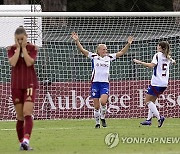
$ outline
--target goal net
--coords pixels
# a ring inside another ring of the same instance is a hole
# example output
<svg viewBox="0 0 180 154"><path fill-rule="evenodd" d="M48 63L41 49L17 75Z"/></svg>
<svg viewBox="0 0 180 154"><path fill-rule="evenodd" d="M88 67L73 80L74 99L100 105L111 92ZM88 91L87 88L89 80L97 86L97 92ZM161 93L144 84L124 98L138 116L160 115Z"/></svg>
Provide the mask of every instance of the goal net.
<svg viewBox="0 0 180 154"><path fill-rule="evenodd" d="M107 16L83 16L83 14L75 16L62 16L60 12L58 16L50 17L51 13L46 16L41 15L29 17L31 26L29 28L36 33L29 41L39 46L38 54L38 58L35 65L39 80L39 88L37 91L37 97L35 102L34 115L34 119L48 119L71 118L93 118L93 102L90 97L91 75L91 61L80 53L70 36L73 31L77 32L81 42L85 49L94 52L98 43L106 43L109 53L114 53L123 48L127 41L128 36L134 36L134 41L126 54L111 63L110 76L110 93L108 101L106 118L141 118L146 116L148 111L144 103L145 91L151 80L152 70L133 63L132 59L136 58L147 62L151 62L153 56L156 52L156 47L159 41L169 41L171 48L172 56L178 63L170 68L170 76L169 85L167 89L158 99L156 103L161 113L166 117L180 117L180 67L179 63L180 55L180 45L179 41L180 37L180 21L178 16L173 16L169 15L163 16L150 16L147 14L139 16L128 16L119 14L115 16L111 15ZM15 111L12 103L10 83L10 67L8 63L7 52L5 46L1 45L0 60L0 120L15 119ZM8 25L13 26L16 30L18 22L16 22L19 17L4 17L0 17L1 23L4 27ZM1 40L6 36L7 31L1 32ZM7 23L2 23L3 19ZM39 45L36 40L40 40ZM13 32L11 37L13 38ZM27 19L27 17L22 18ZM11 19L16 18L16 20Z"/></svg>

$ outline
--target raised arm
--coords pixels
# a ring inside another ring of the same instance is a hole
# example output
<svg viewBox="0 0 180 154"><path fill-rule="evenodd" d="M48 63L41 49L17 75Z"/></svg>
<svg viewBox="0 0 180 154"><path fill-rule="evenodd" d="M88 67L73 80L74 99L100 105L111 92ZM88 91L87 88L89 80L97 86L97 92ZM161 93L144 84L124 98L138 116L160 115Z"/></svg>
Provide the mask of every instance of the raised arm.
<svg viewBox="0 0 180 154"><path fill-rule="evenodd" d="M79 38L77 34L78 33L72 32L71 38L72 36L72 38L75 42L78 48L81 52L83 54L87 57L88 57L89 51L88 51L85 49L84 49L79 40Z"/></svg>
<svg viewBox="0 0 180 154"><path fill-rule="evenodd" d="M171 63L175 65L176 63L176 61L174 59L170 58Z"/></svg>
<svg viewBox="0 0 180 154"><path fill-rule="evenodd" d="M134 62L138 64L141 64L146 67L152 68L156 66L156 64L152 63L148 63L135 59L133 59Z"/></svg>
<svg viewBox="0 0 180 154"><path fill-rule="evenodd" d="M133 37L131 36L129 36L127 42L128 40L128 42L123 49L116 53L116 58L118 58L123 55L127 52L133 40Z"/></svg>

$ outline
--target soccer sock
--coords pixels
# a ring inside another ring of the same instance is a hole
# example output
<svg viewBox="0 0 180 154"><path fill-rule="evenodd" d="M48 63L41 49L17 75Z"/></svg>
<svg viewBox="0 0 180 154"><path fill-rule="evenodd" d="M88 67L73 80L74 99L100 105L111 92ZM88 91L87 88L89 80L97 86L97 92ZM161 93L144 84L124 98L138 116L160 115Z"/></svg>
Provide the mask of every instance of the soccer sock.
<svg viewBox="0 0 180 154"><path fill-rule="evenodd" d="M105 119L106 109L106 105L102 106L101 104L101 119Z"/></svg>
<svg viewBox="0 0 180 154"><path fill-rule="evenodd" d="M100 114L99 109L94 109L94 116L96 123L96 124L100 124Z"/></svg>
<svg viewBox="0 0 180 154"><path fill-rule="evenodd" d="M159 121L160 117L159 112L157 109L156 105L152 102L150 101L148 105L148 107L151 111L153 115L154 114L157 118Z"/></svg>
<svg viewBox="0 0 180 154"><path fill-rule="evenodd" d="M18 120L17 119L16 126L17 135L20 143L21 142L23 141L24 133L24 121Z"/></svg>
<svg viewBox="0 0 180 154"><path fill-rule="evenodd" d="M24 117L25 121L24 132L24 138L23 143L24 141L27 142L29 145L29 140L31 135L33 124L32 116L30 115L28 115Z"/></svg>
<svg viewBox="0 0 180 154"><path fill-rule="evenodd" d="M151 119L153 116L153 114L151 110L149 108L148 112L148 116L147 120L151 120Z"/></svg>

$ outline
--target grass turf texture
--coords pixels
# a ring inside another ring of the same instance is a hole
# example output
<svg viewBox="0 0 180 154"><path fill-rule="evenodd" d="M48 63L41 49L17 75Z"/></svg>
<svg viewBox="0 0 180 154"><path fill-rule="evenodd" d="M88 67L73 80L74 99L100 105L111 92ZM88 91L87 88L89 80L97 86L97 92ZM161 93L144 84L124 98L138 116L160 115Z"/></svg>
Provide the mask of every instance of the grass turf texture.
<svg viewBox="0 0 180 154"><path fill-rule="evenodd" d="M108 128L94 129L94 120L43 120L39 120L34 121L34 126L30 144L34 149L34 150L29 153L40 154L91 154L113 154L115 153L119 154L123 153L126 154L131 153L136 154L150 154L154 153L163 154L176 154L180 153L180 143L166 143L160 144L159 142L153 143L123 143L120 137L140 137L144 138L151 137L180 137L180 119L166 119L162 128L157 128L157 122L155 117L151 126L140 126L139 122L145 119L107 119ZM21 153L26 153L26 151L19 151L19 142L18 144L15 128L15 122L9 121L0 121L0 153L6 154L7 153L14 153L12 154ZM113 148L108 148L104 141L105 137L108 133L118 133L120 140L119 144Z"/></svg>

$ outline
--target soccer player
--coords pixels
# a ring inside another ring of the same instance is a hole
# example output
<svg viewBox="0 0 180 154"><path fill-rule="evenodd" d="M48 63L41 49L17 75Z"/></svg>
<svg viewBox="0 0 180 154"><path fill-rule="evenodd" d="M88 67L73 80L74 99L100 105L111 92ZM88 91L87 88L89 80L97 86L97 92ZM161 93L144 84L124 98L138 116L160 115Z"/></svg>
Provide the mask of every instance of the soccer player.
<svg viewBox="0 0 180 154"><path fill-rule="evenodd" d="M167 87L168 86L169 72L169 67L171 63L174 63L175 65L175 60L172 59L170 55L170 46L168 42L162 41L157 46L157 53L154 55L151 63L147 63L139 60L134 59L133 61L138 64L141 64L146 67L153 68L153 74L151 79L151 83L147 90L146 96L145 99L145 105L146 103L149 109L147 119L143 122L140 123L143 125L151 125L152 123L151 121L153 116L157 117L158 121L158 127L160 127L162 126L165 119L163 116L160 116L159 112L156 107L155 102L159 95L163 93Z"/></svg>
<svg viewBox="0 0 180 154"><path fill-rule="evenodd" d="M107 48L105 44L100 44L97 46L96 53L94 53L90 52L85 49L84 49L79 40L79 39L78 35L74 32L73 32L71 37L72 37L81 53L88 57L92 60L92 76L91 81L92 79L91 92L91 97L93 98L94 106L94 116L96 123L95 128L100 128L100 120L101 118L102 125L103 127L107 127L107 125L105 119L106 108L106 104L108 100L109 90L109 77L110 63L117 58L118 58L123 55L127 52L133 40L134 39L130 36L127 41L129 41L128 42L124 48L118 52L113 54L108 54Z"/></svg>
<svg viewBox="0 0 180 154"><path fill-rule="evenodd" d="M36 91L38 84L36 73L34 67L34 63L36 59L37 53L37 49L34 45L27 42L27 35L25 30L24 27L20 26L15 31L15 44L9 47L8 48L8 56L9 62L12 67L11 68L11 87L13 103L15 107L17 120L16 127L17 134L20 144L20 150L31 150L33 149L29 146L29 142L33 126L33 121L32 116L33 110Z"/></svg>

